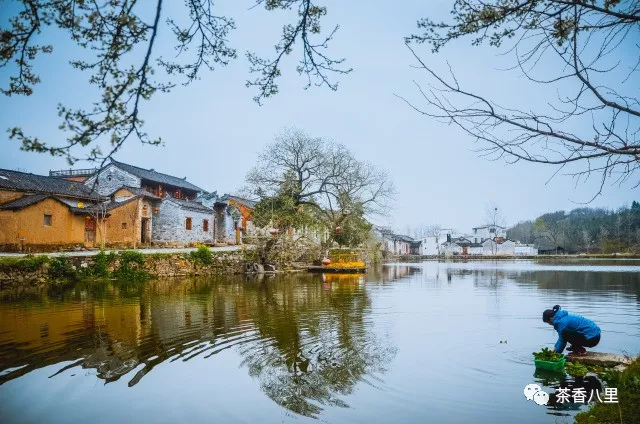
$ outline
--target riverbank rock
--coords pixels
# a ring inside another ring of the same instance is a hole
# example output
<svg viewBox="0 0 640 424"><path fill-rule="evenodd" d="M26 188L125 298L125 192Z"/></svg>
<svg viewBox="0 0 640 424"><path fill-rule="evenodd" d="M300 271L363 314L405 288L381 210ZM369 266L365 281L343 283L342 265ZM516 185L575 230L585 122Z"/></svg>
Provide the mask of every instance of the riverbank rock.
<svg viewBox="0 0 640 424"><path fill-rule="evenodd" d="M567 361L582 363L586 365L597 365L605 367L613 367L619 365L627 365L632 362L632 358L618 354L598 352L588 351L586 355L583 356L567 355Z"/></svg>

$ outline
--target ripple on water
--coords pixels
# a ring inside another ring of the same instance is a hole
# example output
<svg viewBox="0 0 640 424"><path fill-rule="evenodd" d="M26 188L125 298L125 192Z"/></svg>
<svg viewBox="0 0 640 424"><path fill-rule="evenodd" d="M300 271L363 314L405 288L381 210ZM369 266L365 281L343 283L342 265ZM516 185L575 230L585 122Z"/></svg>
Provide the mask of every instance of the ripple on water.
<svg viewBox="0 0 640 424"><path fill-rule="evenodd" d="M173 416L172 405L185 404L208 421L222 415L236 421L254 421L257 413L264 421L296 420L298 414L332 422L555 422L554 414L571 415L576 411L536 408L522 399L524 385L538 381L557 384L535 372L531 352L556 341L554 330L540 321L540 312L558 302L566 310L585 314L603 327L602 349L640 351L640 267L626 263L621 267L591 263L564 266L535 263L430 263L387 266L360 279L337 277L323 282L321 276L279 276L268 281L246 283L243 278L157 281L135 289L114 286L102 291L76 287L60 297L41 292L26 298L5 298L0 305L0 396L10 396L12 406L3 413L15 414L28 407L14 391L17 386L37 388L37 393L53 393L69 384L89 383L94 389L50 402L38 399L47 413L68 417L72 422L78 402L88 406L103 388L97 381L110 383L109 395L102 398L102 418L117 420L117 407L134 402L142 409L157 411L161 418ZM150 387L138 383L155 374L163 376L153 384L181 380L181 372L189 373L190 383L178 391L159 386L154 396L142 396ZM97 371L63 383L60 376L79 367L93 368ZM202 370L220 366L215 386ZM142 421L151 418L131 408L128 419ZM34 371L52 365L53 372L41 379ZM203 386L214 403L199 401ZM240 407L236 399L247 399L253 408ZM33 421L44 421L47 416L35 414ZM171 399L161 397L171 392Z"/></svg>

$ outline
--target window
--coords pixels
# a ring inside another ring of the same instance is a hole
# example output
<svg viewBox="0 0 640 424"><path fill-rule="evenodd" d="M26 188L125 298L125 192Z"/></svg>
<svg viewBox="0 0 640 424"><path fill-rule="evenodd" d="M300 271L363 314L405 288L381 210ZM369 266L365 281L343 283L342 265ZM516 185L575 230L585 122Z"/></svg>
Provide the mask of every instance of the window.
<svg viewBox="0 0 640 424"><path fill-rule="evenodd" d="M52 215L46 214L44 214L44 220L43 222L44 226L52 226Z"/></svg>
<svg viewBox="0 0 640 424"><path fill-rule="evenodd" d="M209 230L209 221L208 219L204 219L203 222L203 230L204 232L208 232Z"/></svg>
<svg viewBox="0 0 640 424"><path fill-rule="evenodd" d="M128 229L127 228L127 224L126 222L122 222L121 227L124 230Z"/></svg>
<svg viewBox="0 0 640 424"><path fill-rule="evenodd" d="M191 217L187 217L186 219L185 226L186 230L191 230L192 228L192 219Z"/></svg>

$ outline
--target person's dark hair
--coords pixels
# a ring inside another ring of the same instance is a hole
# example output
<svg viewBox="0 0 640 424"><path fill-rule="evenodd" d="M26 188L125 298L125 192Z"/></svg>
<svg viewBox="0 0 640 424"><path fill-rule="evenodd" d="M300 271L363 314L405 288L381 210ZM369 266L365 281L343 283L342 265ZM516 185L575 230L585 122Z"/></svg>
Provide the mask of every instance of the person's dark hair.
<svg viewBox="0 0 640 424"><path fill-rule="evenodd" d="M543 322L544 322L548 323L555 314L557 311L561 309L560 305L554 305L552 309L548 309L543 312L543 318L542 316Z"/></svg>

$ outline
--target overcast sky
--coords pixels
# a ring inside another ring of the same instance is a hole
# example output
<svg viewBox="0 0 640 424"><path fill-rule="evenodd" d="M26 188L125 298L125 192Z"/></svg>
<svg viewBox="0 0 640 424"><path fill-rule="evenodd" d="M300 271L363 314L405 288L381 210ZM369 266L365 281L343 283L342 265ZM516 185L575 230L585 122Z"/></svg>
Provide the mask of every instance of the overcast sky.
<svg viewBox="0 0 640 424"><path fill-rule="evenodd" d="M344 56L354 71L350 75L337 77L340 83L337 93L324 88L302 89L306 81L294 71L299 50L284 64L279 94L260 107L251 100L256 93L244 85L249 76L245 50L271 55L286 16L257 8L249 11L250 0L219 0L220 13L232 14L238 27L230 36L231 45L238 49L238 59L229 66L204 75L189 87L178 87L170 94L158 94L141 109L149 135L163 137L164 147L143 146L133 139L115 156L120 161L182 177L206 189L223 193L237 191L262 148L284 127L296 126L315 136L329 138L347 145L357 156L387 170L398 189L394 212L385 222L402 231L409 226L437 224L463 232L485 221L485 206L495 202L510 225L546 212L577 207L598 192L597 179L576 185L573 179L559 175L548 182L556 168L524 163L509 165L480 158L471 139L454 127L424 117L409 108L396 95L419 101L414 81L425 84L424 74L410 66L417 64L402 40L414 31L418 17L447 17L451 1L402 1L402 7L391 1L325 1L329 14L323 22L325 30L335 23L342 25L331 46L332 56ZM95 92L84 83L88 77L71 69L67 62L76 51L62 44L53 53L38 60L36 70L43 80L31 97L0 97L0 129L21 125L25 132L52 143L64 141L56 111L58 102L85 107ZM438 54L431 54L426 45L415 49L430 66L443 71L448 60L460 82L504 103L533 108L544 105L546 93L517 74L501 70L514 63L494 49L470 46L469 39L451 45ZM23 151L5 135L0 135L0 167L44 174L50 170L68 167L63 159ZM605 193L592 202L591 206L615 208L639 199L638 190L629 185L605 187ZM170 40L163 37L160 50L170 56ZM0 70L1 86L7 86L8 72ZM3 17L7 17L7 2L1 2ZM181 1L171 7L182 7Z"/></svg>

